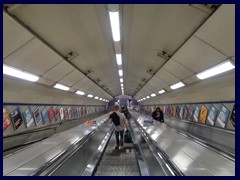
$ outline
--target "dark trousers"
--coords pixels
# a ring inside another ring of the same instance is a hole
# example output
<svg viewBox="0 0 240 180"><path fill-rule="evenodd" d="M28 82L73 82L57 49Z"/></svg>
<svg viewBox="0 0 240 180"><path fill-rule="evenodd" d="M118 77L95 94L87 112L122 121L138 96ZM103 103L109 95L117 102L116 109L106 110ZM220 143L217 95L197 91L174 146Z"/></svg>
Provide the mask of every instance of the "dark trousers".
<svg viewBox="0 0 240 180"><path fill-rule="evenodd" d="M123 138L124 130L120 131L115 131L115 135L117 144L118 147L119 145L119 134L120 136L120 145L123 146Z"/></svg>

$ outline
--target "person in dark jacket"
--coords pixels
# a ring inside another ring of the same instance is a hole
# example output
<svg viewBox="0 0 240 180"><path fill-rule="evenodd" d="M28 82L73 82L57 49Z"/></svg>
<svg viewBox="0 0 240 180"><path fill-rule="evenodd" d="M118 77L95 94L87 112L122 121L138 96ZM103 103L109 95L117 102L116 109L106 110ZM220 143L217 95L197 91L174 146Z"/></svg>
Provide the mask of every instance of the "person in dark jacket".
<svg viewBox="0 0 240 180"><path fill-rule="evenodd" d="M152 118L160 122L164 122L164 116L162 111L158 106L154 112L153 110L152 117Z"/></svg>

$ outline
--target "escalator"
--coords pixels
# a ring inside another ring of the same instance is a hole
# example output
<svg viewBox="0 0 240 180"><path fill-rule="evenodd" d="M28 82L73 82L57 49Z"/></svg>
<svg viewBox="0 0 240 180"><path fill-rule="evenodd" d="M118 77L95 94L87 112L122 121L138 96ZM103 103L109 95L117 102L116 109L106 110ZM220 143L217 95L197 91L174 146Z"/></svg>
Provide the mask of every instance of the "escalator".
<svg viewBox="0 0 240 180"><path fill-rule="evenodd" d="M116 144L115 135L114 133L113 133L110 140L109 141L104 153L101 159L99 166L98 166L96 171L93 176L140 176L140 173L138 165L133 144L124 144L125 148L122 150L115 149Z"/></svg>

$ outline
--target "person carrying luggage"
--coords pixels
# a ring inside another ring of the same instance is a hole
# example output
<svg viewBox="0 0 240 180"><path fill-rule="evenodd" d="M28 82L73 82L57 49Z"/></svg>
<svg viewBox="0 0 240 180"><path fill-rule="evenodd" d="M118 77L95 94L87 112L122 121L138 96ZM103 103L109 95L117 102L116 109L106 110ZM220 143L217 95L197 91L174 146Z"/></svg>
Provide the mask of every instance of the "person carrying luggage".
<svg viewBox="0 0 240 180"><path fill-rule="evenodd" d="M124 149L123 142L124 126L127 130L128 128L128 127L125 116L123 115L125 114L120 113L119 110L120 109L118 105L115 105L114 108L114 112L110 114L109 119L113 122L114 126L116 142L116 146L115 149ZM119 137L120 135L120 139L119 141Z"/></svg>

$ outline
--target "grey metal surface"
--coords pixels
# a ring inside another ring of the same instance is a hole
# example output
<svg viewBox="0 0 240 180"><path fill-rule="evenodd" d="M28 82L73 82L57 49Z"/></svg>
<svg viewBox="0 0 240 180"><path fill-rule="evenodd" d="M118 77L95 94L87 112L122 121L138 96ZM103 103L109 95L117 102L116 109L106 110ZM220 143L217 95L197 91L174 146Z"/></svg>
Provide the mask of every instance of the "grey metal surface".
<svg viewBox="0 0 240 180"><path fill-rule="evenodd" d="M144 126L143 121L146 117L140 115L134 114L138 122L160 149L162 149L168 156L185 175L190 176L188 175L213 176L223 176L221 175L230 176L235 176L235 162L230 160L211 150L183 136L174 131L172 131L164 124L160 123L156 123L151 126Z"/></svg>
<svg viewBox="0 0 240 180"><path fill-rule="evenodd" d="M181 120L172 118L165 118L165 122L169 127L189 133L204 140L210 144L211 144L223 150L224 151L231 153L235 155L235 133L234 131L224 130L220 128L217 128L199 124L193 123L185 120Z"/></svg>
<svg viewBox="0 0 240 180"><path fill-rule="evenodd" d="M95 126L83 124L76 127L68 130L61 133L56 134L49 138L34 145L17 152L9 156L3 158L3 176L11 175L9 176L18 175L16 176L24 175L28 175L32 173L63 151L67 149L71 145L78 141L93 130L97 128L97 126L103 123L107 120L107 115L105 115L95 119L98 124Z"/></svg>
<svg viewBox="0 0 240 180"><path fill-rule="evenodd" d="M113 134L109 142L102 158L95 174L93 175L98 176L140 176L140 174L138 164L135 156L135 152L132 144L124 144L125 148L126 149L121 150L115 149L116 144L115 135Z"/></svg>

